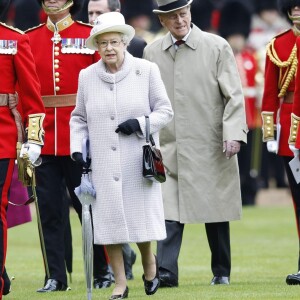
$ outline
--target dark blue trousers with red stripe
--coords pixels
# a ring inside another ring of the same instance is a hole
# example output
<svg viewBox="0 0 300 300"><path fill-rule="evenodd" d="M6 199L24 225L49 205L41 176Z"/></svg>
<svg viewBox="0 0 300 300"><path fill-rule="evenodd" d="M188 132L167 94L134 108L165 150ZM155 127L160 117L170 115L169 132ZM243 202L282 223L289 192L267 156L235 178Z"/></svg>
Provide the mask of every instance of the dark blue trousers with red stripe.
<svg viewBox="0 0 300 300"><path fill-rule="evenodd" d="M284 156L283 158L284 164L288 179L292 196L295 214L296 220L296 224L298 235L299 247L299 251L300 249L300 184L297 184L291 171L289 164L289 161L294 157L290 157ZM298 262L298 270L296 271L300 271L300 255L299 253Z"/></svg>
<svg viewBox="0 0 300 300"><path fill-rule="evenodd" d="M4 284L2 276L4 270L6 257L7 245L7 225L6 214L8 202L8 193L12 178L13 171L14 167L14 159L0 159L0 195L1 195L0 199L1 203L0 204L0 270L1 274L0 281L0 299L2 299L3 289L3 284Z"/></svg>

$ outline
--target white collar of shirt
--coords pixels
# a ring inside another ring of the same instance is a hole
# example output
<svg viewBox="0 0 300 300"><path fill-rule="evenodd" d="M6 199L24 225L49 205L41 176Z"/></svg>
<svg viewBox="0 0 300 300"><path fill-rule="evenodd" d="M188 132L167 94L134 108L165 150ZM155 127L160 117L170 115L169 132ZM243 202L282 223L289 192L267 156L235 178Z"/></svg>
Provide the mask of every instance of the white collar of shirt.
<svg viewBox="0 0 300 300"><path fill-rule="evenodd" d="M178 46L174 43L178 40L172 35L171 34L171 38L174 46L177 51L178 47ZM190 29L186 36L184 36L181 40L185 41L185 43L191 31L191 27Z"/></svg>

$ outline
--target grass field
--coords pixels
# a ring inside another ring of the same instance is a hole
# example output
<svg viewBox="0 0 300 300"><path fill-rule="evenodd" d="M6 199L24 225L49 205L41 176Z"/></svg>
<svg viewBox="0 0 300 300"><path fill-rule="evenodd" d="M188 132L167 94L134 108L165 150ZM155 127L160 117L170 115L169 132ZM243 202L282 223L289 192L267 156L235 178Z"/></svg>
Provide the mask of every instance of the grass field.
<svg viewBox="0 0 300 300"><path fill-rule="evenodd" d="M182 300L197 299L296 299L300 299L300 286L287 286L284 279L288 273L297 272L298 254L299 249L292 205L253 207L243 209L243 217L241 221L231 223L232 270L230 286L210 286L209 283L212 277L210 266L210 254L203 225L187 225L184 234L184 238L179 261L179 288L167 289L161 289L150 299L178 299ZM36 220L33 213L33 221L24 225L9 229L7 264L7 269L10 276L15 276L12 286L12 292L3 299L27 300L43 299L60 300L67 299L82 300L87 299L84 279L81 246L81 230L79 222L73 210L71 214L74 258L71 291L41 294L35 291L43 285L44 274L39 244ZM130 299L148 299L144 292L141 278L142 270L139 255L133 269L135 278L128 283ZM113 288L103 290L93 290L93 299L108 299ZM132 245L135 249L137 245Z"/></svg>

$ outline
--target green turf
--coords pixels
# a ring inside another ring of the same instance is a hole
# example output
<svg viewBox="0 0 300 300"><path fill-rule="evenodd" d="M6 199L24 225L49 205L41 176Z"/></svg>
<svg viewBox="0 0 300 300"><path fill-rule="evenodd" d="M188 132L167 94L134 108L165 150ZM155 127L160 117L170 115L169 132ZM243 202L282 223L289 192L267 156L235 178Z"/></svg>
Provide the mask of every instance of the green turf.
<svg viewBox="0 0 300 300"><path fill-rule="evenodd" d="M300 286L287 286L284 279L288 273L297 272L298 248L298 242L292 206L276 207L264 207L244 208L242 221L231 222L232 272L230 286L208 286L212 276L210 268L210 254L203 225L187 225L184 234L184 238L179 261L180 276L179 280L180 288L166 289L161 289L150 299L178 299L182 300L195 299L300 299ZM63 299L82 300L86 299L81 247L81 230L79 222L73 210L71 215L74 257L71 291L42 294L35 292L38 288L42 287L44 274L38 238L36 220L34 216L32 222L24 225L9 229L7 267L10 276L15 276L12 286L12 292L4 298L8 300ZM138 255L136 263L133 268L135 279L128 283L130 299L149 299L144 293L141 277L142 273L140 256ZM93 290L93 299L108 299L113 288L103 290Z"/></svg>

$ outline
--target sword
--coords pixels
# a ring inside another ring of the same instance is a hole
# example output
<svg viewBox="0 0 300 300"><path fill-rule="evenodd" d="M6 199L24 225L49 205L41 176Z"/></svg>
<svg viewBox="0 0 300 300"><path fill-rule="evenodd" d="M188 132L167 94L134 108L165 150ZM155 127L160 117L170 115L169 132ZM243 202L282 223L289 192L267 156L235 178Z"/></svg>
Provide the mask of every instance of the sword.
<svg viewBox="0 0 300 300"><path fill-rule="evenodd" d="M45 269L46 275L48 279L50 278L50 274L48 264L46 251L43 232L40 215L38 203L38 199L36 191L36 182L35 171L35 167L31 162L27 153L26 152L23 156L24 164L24 170L28 176L28 179L24 185L31 186L36 210L38 229L41 247L42 253Z"/></svg>

